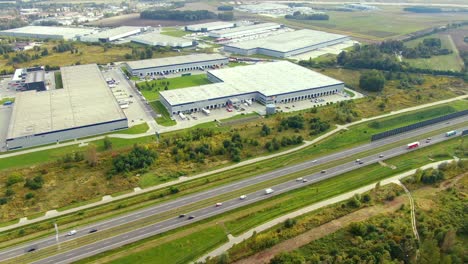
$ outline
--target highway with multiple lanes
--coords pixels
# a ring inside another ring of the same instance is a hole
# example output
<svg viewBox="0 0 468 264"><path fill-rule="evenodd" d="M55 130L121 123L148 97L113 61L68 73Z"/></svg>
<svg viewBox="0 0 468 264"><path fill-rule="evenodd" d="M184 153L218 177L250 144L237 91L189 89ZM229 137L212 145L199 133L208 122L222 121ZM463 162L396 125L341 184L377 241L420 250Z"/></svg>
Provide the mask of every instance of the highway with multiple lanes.
<svg viewBox="0 0 468 264"><path fill-rule="evenodd" d="M266 196L264 190L259 190L255 192L246 194L247 198L242 200L238 198L226 201L218 201L224 204L218 207L214 205L191 212L184 212L186 217L173 218L143 227L135 226L134 230L104 239L99 238L99 231L115 227L155 215L164 213L186 205L192 204L223 194L232 192L253 185L280 177L319 165L349 157L358 156L360 153L403 140L416 137L429 132L439 130L448 126L445 121L425 128L414 130L409 132L366 144L309 161L290 166L253 177L228 184L205 191L189 195L104 221L100 222L78 229L76 236L60 236L61 243L85 236L95 236L97 241L40 260L34 263L67 263L87 257L176 228L243 206L298 188L326 179L330 178L372 163L409 152L405 145L385 151L375 155L361 158L362 164L354 161L344 163L338 166L328 168L324 171L311 174L304 177L308 182L292 180L271 187L275 192ZM0 261L10 260L14 263L14 258L26 254L39 254L41 249L56 245L55 235L32 242L0 251ZM425 139L420 139L421 147L427 146L447 139L444 134L434 136L427 144ZM461 124L468 121L468 116L450 120L450 125ZM89 234L91 229L98 229L97 233ZM36 248L35 252L27 252L32 248ZM465 123L462 129L468 129ZM193 219L188 219L188 216L193 216Z"/></svg>

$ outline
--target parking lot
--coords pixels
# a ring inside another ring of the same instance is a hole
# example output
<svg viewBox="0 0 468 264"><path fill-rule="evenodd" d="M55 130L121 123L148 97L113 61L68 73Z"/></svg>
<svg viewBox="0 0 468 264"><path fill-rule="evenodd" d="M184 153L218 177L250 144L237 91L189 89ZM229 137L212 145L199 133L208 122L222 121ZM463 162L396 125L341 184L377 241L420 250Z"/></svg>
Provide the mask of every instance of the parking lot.
<svg viewBox="0 0 468 264"><path fill-rule="evenodd" d="M121 71L117 68L113 68L108 70L103 70L103 74L105 79L110 79L114 80L114 84L108 84L114 95L116 99L119 103L123 109L123 111L127 117L128 121L130 127L135 125L140 124L145 122L154 123L154 119L153 112L150 106L146 104L146 100L133 88L131 82L127 80Z"/></svg>
<svg viewBox="0 0 468 264"><path fill-rule="evenodd" d="M252 105L247 105L243 104L237 109L232 109L231 113L225 108L211 110L209 115L199 112L189 114L185 114L185 118L184 120L178 115L174 115L173 119L178 123L174 126L168 127L158 127L158 131L163 132L177 130L194 126L203 123L222 120L241 114L258 113L265 113L266 106L253 101ZM341 101L359 98L363 96L363 95L355 91L352 92L356 95L351 99L346 93L340 94L342 93L321 97L316 99L299 101L288 103L282 103L276 104L276 112L292 112L326 105L328 103L333 102L333 103Z"/></svg>

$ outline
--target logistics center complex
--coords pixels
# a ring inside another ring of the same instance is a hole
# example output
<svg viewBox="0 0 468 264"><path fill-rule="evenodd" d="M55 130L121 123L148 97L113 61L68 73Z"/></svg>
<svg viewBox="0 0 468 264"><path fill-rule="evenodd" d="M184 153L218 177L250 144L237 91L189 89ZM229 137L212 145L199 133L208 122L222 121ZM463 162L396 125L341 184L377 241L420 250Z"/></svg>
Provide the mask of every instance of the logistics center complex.
<svg viewBox="0 0 468 264"><path fill-rule="evenodd" d="M344 88L343 82L334 79L310 70L287 61L280 61L246 66L207 71L208 79L214 83L205 85L182 89L169 90L160 92L160 99L163 104L171 115L176 115L182 113L188 113L206 110L226 107L232 104L255 101L265 104L284 103L309 99L321 96L343 92Z"/></svg>
<svg viewBox="0 0 468 264"><path fill-rule="evenodd" d="M312 51L318 49L337 44L351 40L348 36L306 29L274 35L262 38L244 41L224 45L224 51L245 56L259 54L280 58L284 58Z"/></svg>
<svg viewBox="0 0 468 264"><path fill-rule="evenodd" d="M61 74L63 82L63 89L43 91L38 92L34 90L17 93L6 139L8 149L15 149L53 143L61 141L110 132L121 129L128 128L127 118L118 104L96 64L61 67Z"/></svg>

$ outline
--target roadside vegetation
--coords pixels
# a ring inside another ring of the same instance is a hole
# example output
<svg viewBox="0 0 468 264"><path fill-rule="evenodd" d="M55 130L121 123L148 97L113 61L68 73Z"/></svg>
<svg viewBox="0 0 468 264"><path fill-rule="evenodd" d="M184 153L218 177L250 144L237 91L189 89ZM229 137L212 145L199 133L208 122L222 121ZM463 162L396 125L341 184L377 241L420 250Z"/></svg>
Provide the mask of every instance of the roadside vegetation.
<svg viewBox="0 0 468 264"><path fill-rule="evenodd" d="M158 139L152 136L128 140L116 138L107 139L112 143L112 149L106 148L103 139L86 147L78 148L74 146L37 152L9 158L0 159L0 179L5 182L14 174L25 180L40 175L44 180L44 188L36 191L35 197L26 198L29 191L20 184L13 188L16 194L11 196L2 207L2 219L6 221L24 216L90 200L107 194L121 192L139 186L146 187L173 180L179 177L193 174L269 153L283 150L313 138L331 129L332 124L350 122L374 113L358 107L361 103L350 101L290 114L280 114L258 121L229 126L209 128L195 128L187 131L164 134ZM465 101L451 103L450 106L440 106L416 112L385 119L395 121L359 125L323 141L315 147L304 149L298 160L290 159L289 164L302 161L306 158L367 142L372 134L415 122L454 112L468 107ZM116 156L130 152L134 143L159 154L153 164L113 175L112 182L108 180ZM280 164L265 167L272 169ZM6 191L6 187L2 186L0 191Z"/></svg>
<svg viewBox="0 0 468 264"><path fill-rule="evenodd" d="M458 141L447 144L441 144L385 161L386 163L394 165L397 169L394 170L377 164L368 166L362 169L344 174L335 178L277 196L271 198L200 222L196 225L197 229L191 226L181 228L163 236L168 238L163 243L170 247L177 247L181 242L180 235L185 236L197 230L205 229L211 226L222 226L226 232L236 236L264 222L308 205L371 183L435 160L449 158L454 151L460 154ZM356 196L349 200L328 208L287 221L266 232L257 234L252 238L237 245L228 252L229 261L224 263L231 263L242 258L273 246L286 239L291 238L307 230L359 209L383 202L390 202L404 192L399 188L391 185L387 187L378 187L370 193ZM122 263L120 258L133 258L153 251L153 246L161 247L161 237L154 238L126 246L122 248L104 253L79 263L93 263L101 258L114 263ZM194 257L193 252L184 255L194 260L205 253L213 247L211 242L216 241L205 239L206 247L197 244L198 253ZM185 263L181 259L185 260L189 259L181 257L169 263ZM462 166L466 166L465 161L463 165L455 166L457 173L464 170ZM218 263L219 258L207 263ZM206 237L209 233L207 229L202 235ZM408 162L408 155L412 155L411 162ZM178 238L177 242L172 242L173 238ZM447 173L447 178L451 176Z"/></svg>

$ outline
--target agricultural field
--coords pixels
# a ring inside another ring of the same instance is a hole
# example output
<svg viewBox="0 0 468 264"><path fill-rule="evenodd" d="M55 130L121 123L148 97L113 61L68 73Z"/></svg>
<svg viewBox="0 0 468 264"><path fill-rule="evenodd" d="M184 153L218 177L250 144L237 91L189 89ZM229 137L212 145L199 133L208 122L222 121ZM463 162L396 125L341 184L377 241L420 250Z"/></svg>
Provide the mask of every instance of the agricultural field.
<svg viewBox="0 0 468 264"><path fill-rule="evenodd" d="M461 13L420 14L405 12L399 7L380 6L381 10L369 12L327 12L331 19L327 21L305 21L289 20L282 18L273 18L261 17L268 20L272 20L293 27L301 27L314 29L349 35L359 38L373 40L380 40L397 37L417 31L438 26L446 25L447 23L455 21L466 20L465 14Z"/></svg>
<svg viewBox="0 0 468 264"><path fill-rule="evenodd" d="M405 45L409 47L415 47L425 39L430 38L439 38L441 41L442 49L448 49L453 51L453 53L445 55L433 56L429 58L404 59L403 61L409 63L413 67L425 69L461 71L464 65L462 59L460 58L458 50L452 38L453 34L439 33L416 39L406 42Z"/></svg>
<svg viewBox="0 0 468 264"><path fill-rule="evenodd" d="M132 13L134 14L129 14L112 17L88 23L88 25L94 26L105 27L128 26L145 26L160 27L158 26L167 27L172 27L188 25L196 23L203 23L212 22L216 20L202 20L194 22L195 21L185 21L165 20L161 20L141 19L139 13Z"/></svg>
<svg viewBox="0 0 468 264"><path fill-rule="evenodd" d="M465 42L464 40L467 36L468 38L468 26L466 26L459 28L455 29L451 29L446 33L450 35L457 48L460 52L464 52L462 51L468 52L468 42Z"/></svg>

